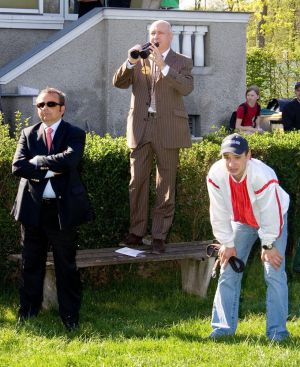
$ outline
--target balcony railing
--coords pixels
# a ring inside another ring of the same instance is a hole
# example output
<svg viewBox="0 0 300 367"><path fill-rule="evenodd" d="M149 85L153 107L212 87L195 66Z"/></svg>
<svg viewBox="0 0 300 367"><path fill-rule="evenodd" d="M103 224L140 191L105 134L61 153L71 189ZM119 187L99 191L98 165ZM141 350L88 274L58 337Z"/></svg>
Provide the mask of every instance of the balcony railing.
<svg viewBox="0 0 300 367"><path fill-rule="evenodd" d="M208 26L174 25L172 27L173 34L172 49L177 52L181 53L193 59L193 63L195 67L201 67L205 66L205 35L208 31ZM151 27L148 24L147 31Z"/></svg>

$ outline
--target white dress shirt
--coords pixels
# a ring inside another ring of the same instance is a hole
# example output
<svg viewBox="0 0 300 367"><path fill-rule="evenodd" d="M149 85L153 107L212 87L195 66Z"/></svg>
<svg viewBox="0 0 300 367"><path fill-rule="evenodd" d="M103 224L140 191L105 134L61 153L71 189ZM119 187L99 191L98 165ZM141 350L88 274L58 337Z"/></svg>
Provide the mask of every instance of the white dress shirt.
<svg viewBox="0 0 300 367"><path fill-rule="evenodd" d="M148 112L152 113L156 113L156 109L155 92L155 84L157 80L156 79L156 71L154 80L152 80L152 84L153 82L151 89L151 102L149 107ZM165 76L168 74L169 70L169 65L165 65L163 69L162 68L161 73ZM170 49L170 48L163 53L161 55L163 59L164 61L166 57ZM154 61L150 60L151 68L157 70L157 66L152 64L154 64Z"/></svg>
<svg viewBox="0 0 300 367"><path fill-rule="evenodd" d="M56 198L56 195L52 187L51 182L52 181L48 180L43 193L43 198L49 199ZM61 118L60 120L56 122L52 125L49 128L45 123L41 123L44 128L45 133L46 135L46 130L51 127L52 131L53 130L51 134L52 140L53 141L55 133L61 121ZM49 178L54 177L54 172L50 170L48 170L45 176L45 179ZM33 157L29 162L36 165L37 163L37 157Z"/></svg>

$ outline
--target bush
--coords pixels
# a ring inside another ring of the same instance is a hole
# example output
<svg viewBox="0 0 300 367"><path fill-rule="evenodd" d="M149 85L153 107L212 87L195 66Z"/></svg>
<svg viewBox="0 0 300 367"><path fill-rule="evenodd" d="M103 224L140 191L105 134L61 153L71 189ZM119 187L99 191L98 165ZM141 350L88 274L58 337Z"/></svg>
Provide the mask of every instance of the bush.
<svg viewBox="0 0 300 367"><path fill-rule="evenodd" d="M80 230L80 246L92 248L115 245L128 229L129 223L129 208L128 185L130 175L129 170L129 149L127 148L125 138L120 138L114 139L108 135L102 138L97 135L92 134L88 134L86 144L83 167L83 180L87 187L95 213L96 220L92 223L82 226Z"/></svg>
<svg viewBox="0 0 300 367"><path fill-rule="evenodd" d="M81 248L92 248L114 246L122 239L129 226L129 206L128 185L130 177L129 168L129 151L124 138L101 137L88 133L83 165L83 180L87 187L96 215L95 221L81 226L79 236L79 243ZM206 136L202 142L193 144L192 148L181 151L178 171L176 209L174 221L169 237L169 242L212 239L212 235L209 219L209 201L206 186L206 175L213 162L219 159L220 142L226 133L225 128L217 132ZM296 132L284 133L266 133L262 135L257 134L247 137L252 149L253 156L266 162L275 170L283 187L291 195L291 205L289 213L289 226L290 242L294 244L300 233L299 197L300 193L300 133ZM0 125L0 219L1 253L0 267L3 271L8 253L19 251L18 239L19 233L19 226L14 223L9 215L17 188L17 181L11 174L11 162L16 146L16 140L9 137L8 128L4 125ZM152 180L152 194L154 190L155 181Z"/></svg>
<svg viewBox="0 0 300 367"><path fill-rule="evenodd" d="M16 192L17 184L17 180L14 179L11 174L11 162L16 146L16 140L10 137L8 125L3 125L2 122L3 117L0 112L0 240L1 238L0 247L0 272L2 276L7 273L7 267L8 265L6 259L9 252L17 251L18 247L17 245L18 241L18 227L10 215L10 208L12 205L13 199Z"/></svg>

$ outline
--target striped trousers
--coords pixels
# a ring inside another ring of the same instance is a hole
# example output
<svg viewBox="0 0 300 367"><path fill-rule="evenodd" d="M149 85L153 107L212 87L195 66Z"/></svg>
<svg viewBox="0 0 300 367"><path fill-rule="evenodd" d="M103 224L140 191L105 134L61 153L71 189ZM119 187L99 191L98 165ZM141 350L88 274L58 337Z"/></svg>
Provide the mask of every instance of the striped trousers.
<svg viewBox="0 0 300 367"><path fill-rule="evenodd" d="M148 125L142 143L131 151L130 158L131 179L129 185L130 209L130 233L140 236L144 236L147 232L148 224L150 177L154 159L156 166L156 179L155 202L152 212L152 238L165 240L173 220L175 208L175 197L176 177L179 155L179 148L167 149L162 146L160 138L156 132L157 119L153 118L149 118L147 122Z"/></svg>

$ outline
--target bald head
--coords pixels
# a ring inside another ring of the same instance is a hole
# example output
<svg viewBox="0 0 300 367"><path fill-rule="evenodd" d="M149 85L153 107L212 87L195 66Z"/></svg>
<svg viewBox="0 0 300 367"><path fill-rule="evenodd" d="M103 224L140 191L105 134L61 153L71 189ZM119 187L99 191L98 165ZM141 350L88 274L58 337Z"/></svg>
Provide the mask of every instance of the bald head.
<svg viewBox="0 0 300 367"><path fill-rule="evenodd" d="M161 53L165 52L165 51L171 47L171 44L173 36L172 29L170 23L166 21L162 20L159 20L152 23L149 31L150 37L150 42L154 44L155 42L159 43L159 47L158 48Z"/></svg>
<svg viewBox="0 0 300 367"><path fill-rule="evenodd" d="M150 30L153 27L155 27L159 25L159 26L163 27L167 30L172 33L172 28L169 22L168 22L164 20L158 20L154 22L151 25Z"/></svg>

